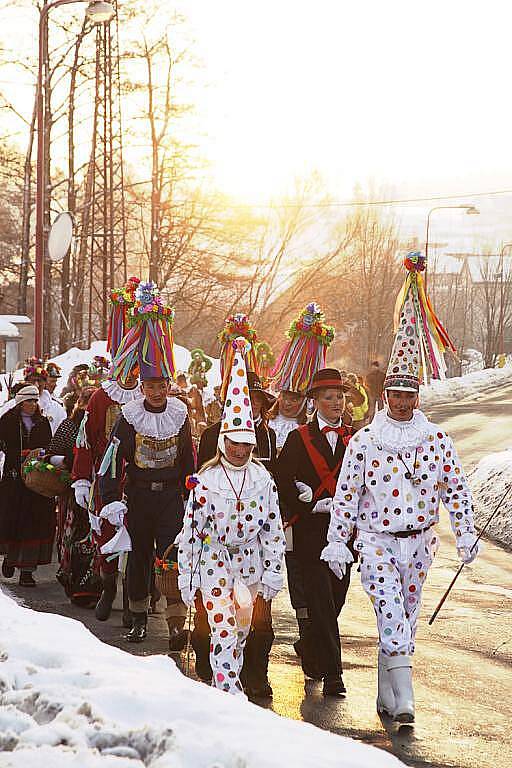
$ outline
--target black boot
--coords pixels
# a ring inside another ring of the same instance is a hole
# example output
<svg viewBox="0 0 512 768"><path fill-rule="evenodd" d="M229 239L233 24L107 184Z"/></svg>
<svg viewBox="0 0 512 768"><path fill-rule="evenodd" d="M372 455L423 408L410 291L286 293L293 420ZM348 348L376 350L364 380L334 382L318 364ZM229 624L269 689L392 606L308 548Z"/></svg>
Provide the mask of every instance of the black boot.
<svg viewBox="0 0 512 768"><path fill-rule="evenodd" d="M139 643L145 641L147 634L147 616L146 612L141 613L132 611L133 623L132 629L125 635L125 639L129 642L134 643Z"/></svg>
<svg viewBox="0 0 512 768"><path fill-rule="evenodd" d="M98 621L106 621L110 617L113 603L117 593L117 572L113 574L103 574L102 579L103 589L100 598L95 607L95 615Z"/></svg>
<svg viewBox="0 0 512 768"><path fill-rule="evenodd" d="M311 620L306 618L298 619L300 641L300 649L301 665L305 676L318 681L322 680L324 675L320 668L320 664L317 657L315 635Z"/></svg>
<svg viewBox="0 0 512 768"><path fill-rule="evenodd" d="M122 582L123 596L123 607L122 622L122 626L126 628L131 629L133 625L133 621L132 614L129 608L129 604L127 582L124 578Z"/></svg>
<svg viewBox="0 0 512 768"><path fill-rule="evenodd" d="M268 679L268 672L269 656L274 638L273 631L252 630L248 637L244 654L244 665L242 671L241 679L245 682L245 689L248 696L254 698L271 698L273 694L272 688Z"/></svg>
<svg viewBox="0 0 512 768"><path fill-rule="evenodd" d="M30 587L36 587L36 583L34 579L31 571L21 570L19 578L19 586Z"/></svg>
<svg viewBox="0 0 512 768"><path fill-rule="evenodd" d="M344 685L341 673L324 676L323 686L323 696L344 696L346 693L346 689Z"/></svg>
<svg viewBox="0 0 512 768"><path fill-rule="evenodd" d="M12 576L14 576L15 571L15 567L11 565L8 564L7 559L8 558L4 557L1 570L2 570L2 575L6 578L12 578Z"/></svg>
<svg viewBox="0 0 512 768"><path fill-rule="evenodd" d="M191 641L192 647L195 653L195 671L200 680L207 683L211 682L212 676L212 671L210 663L210 635L198 632L195 627L191 635Z"/></svg>

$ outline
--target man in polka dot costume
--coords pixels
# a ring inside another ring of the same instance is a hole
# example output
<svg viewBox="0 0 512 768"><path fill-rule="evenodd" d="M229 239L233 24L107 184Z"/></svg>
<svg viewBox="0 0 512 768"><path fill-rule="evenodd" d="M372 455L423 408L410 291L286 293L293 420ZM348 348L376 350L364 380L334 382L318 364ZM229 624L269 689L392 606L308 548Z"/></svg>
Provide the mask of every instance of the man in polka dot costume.
<svg viewBox="0 0 512 768"><path fill-rule="evenodd" d="M236 339L236 350L223 413L216 457L204 465L198 476L199 483L189 498L183 528L179 538L179 586L184 604L193 605L198 589L207 613L211 632L210 663L213 672L212 686L232 694L243 695L240 674L243 664L243 651L250 627L254 602L259 593L266 602L272 600L283 586L285 539L281 522L276 486L270 474L252 455L256 440L244 355L245 340Z"/></svg>
<svg viewBox="0 0 512 768"><path fill-rule="evenodd" d="M321 555L340 579L353 559L347 544L356 531L355 549L359 554L362 585L374 606L379 634L379 683L377 709L400 722L414 722L414 698L412 686L412 658L423 584L438 546L435 524L439 521L439 505L441 501L448 512L460 559L466 563L472 562L478 553L474 526L471 495L451 438L418 409L419 378L413 374L393 372L391 363L384 385L384 410L377 412L371 424L354 435L345 454L332 506L327 545Z"/></svg>

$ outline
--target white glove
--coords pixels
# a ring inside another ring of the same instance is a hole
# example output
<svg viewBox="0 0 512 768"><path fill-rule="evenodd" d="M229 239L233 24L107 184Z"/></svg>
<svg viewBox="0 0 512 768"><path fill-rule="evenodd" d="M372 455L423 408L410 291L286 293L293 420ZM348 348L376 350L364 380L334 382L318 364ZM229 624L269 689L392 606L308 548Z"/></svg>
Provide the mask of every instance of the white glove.
<svg viewBox="0 0 512 768"><path fill-rule="evenodd" d="M299 493L298 500L305 503L311 503L313 496L313 492L310 486L300 481L295 480L295 485Z"/></svg>
<svg viewBox="0 0 512 768"><path fill-rule="evenodd" d="M460 560L465 564L469 564L473 562L476 558L480 551L480 545L476 544L473 549L469 546L457 547L457 553Z"/></svg>
<svg viewBox="0 0 512 768"><path fill-rule="evenodd" d="M329 567L338 579L342 580L346 572L347 565L355 561L352 553L348 547L342 542L331 542L323 549L319 559L327 563Z"/></svg>
<svg viewBox="0 0 512 768"><path fill-rule="evenodd" d="M313 515L314 514L319 513L330 514L333 498L329 497L317 501L315 505L311 511Z"/></svg>
<svg viewBox="0 0 512 768"><path fill-rule="evenodd" d="M114 526L119 527L124 525L124 518L127 512L127 508L125 502L117 500L107 504L101 509L100 518L105 519Z"/></svg>
<svg viewBox="0 0 512 768"><path fill-rule="evenodd" d="M183 603L188 607L193 607L195 600L195 595L197 590L196 586L191 588L188 584L187 586L180 587L181 597Z"/></svg>
<svg viewBox="0 0 512 768"><path fill-rule="evenodd" d="M89 504L90 491L91 487L91 482L86 479L79 479L72 484L73 490L74 488L75 498L77 505L86 509L88 508Z"/></svg>
<svg viewBox="0 0 512 768"><path fill-rule="evenodd" d="M275 598L279 594L279 590L273 588L266 584L262 584L261 594L264 601L270 601Z"/></svg>
<svg viewBox="0 0 512 768"><path fill-rule="evenodd" d="M64 467L65 465L65 457L62 455L54 455L49 458L49 463L54 466L60 468Z"/></svg>

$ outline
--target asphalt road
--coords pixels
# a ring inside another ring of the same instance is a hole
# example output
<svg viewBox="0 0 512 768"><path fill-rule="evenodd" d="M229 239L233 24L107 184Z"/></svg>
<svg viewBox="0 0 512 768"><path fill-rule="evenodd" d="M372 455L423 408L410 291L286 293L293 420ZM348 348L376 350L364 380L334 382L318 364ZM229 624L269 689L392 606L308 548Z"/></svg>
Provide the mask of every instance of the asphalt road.
<svg viewBox="0 0 512 768"><path fill-rule="evenodd" d="M449 525L444 520L440 526L442 545L425 587L414 668L417 714L415 727L397 727L380 720L375 711L376 683L376 630L373 612L354 572L348 599L340 621L344 653L345 681L348 692L345 700L323 700L320 683L305 681L291 644L296 638L295 620L285 591L274 603L275 642L272 650L270 676L275 693L270 707L281 715L310 722L320 727L389 750L410 766L437 768L512 768L512 554L488 541L480 558L464 571L449 600L431 628L427 621L458 565ZM484 455L512 445L512 386L477 397L430 408L428 414L451 433L467 470ZM55 567L51 566L38 570L38 588L29 592L12 584L11 590L32 607L77 618L104 641L140 654L167 653L166 625L161 614L150 616L148 642L135 648L122 640L121 616L118 610L107 623L96 622L91 611L70 606L54 577Z"/></svg>

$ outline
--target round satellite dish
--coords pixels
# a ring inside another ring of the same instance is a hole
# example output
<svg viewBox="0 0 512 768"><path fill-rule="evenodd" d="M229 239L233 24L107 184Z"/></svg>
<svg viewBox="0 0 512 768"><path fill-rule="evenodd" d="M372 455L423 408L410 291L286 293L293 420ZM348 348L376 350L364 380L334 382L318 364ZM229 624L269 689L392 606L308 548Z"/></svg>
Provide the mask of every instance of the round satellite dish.
<svg viewBox="0 0 512 768"><path fill-rule="evenodd" d="M68 212L64 212L58 215L51 227L48 239L48 254L51 261L54 262L62 261L69 249L72 243L74 222L72 215Z"/></svg>

